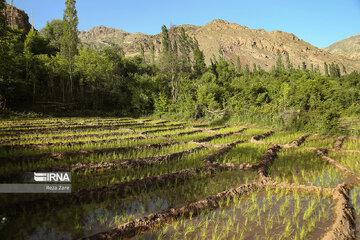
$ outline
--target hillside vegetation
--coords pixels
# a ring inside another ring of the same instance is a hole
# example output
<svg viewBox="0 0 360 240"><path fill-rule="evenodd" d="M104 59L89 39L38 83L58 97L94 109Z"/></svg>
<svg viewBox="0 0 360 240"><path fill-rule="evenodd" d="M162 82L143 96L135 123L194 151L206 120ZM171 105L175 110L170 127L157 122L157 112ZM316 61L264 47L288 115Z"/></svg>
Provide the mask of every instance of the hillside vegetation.
<svg viewBox="0 0 360 240"><path fill-rule="evenodd" d="M1 18L1 40L0 83L0 104L4 117L9 110L22 111L33 111L56 115L96 115L137 116L153 114L158 117L207 121L218 123L229 121L262 124L282 128L321 132L337 131L339 118L343 116L358 116L360 112L360 76L358 72L350 72L346 67L333 63L322 63L323 72L319 66L308 65L304 60L300 66L295 65L289 54L277 50L276 63L266 72L260 65L244 63L239 56L234 62L225 55L226 51L212 57L207 66L204 54L197 39L188 35L183 27L169 28L163 25L161 35L161 47L157 57L154 45L150 46L151 50L150 57L146 57L144 46L140 46L139 55L132 57L125 57L123 48L112 44L99 50L81 44L77 36L77 16L69 16L63 20L53 20L38 32L32 30L27 35L21 30L7 26L5 18Z"/></svg>

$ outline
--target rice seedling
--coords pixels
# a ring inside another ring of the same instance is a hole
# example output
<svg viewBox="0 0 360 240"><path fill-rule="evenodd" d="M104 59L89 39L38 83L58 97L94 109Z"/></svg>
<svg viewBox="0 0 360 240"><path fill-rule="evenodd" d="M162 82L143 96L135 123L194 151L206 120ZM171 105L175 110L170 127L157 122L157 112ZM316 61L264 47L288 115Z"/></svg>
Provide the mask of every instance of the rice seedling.
<svg viewBox="0 0 360 240"><path fill-rule="evenodd" d="M262 141L269 143L277 144L281 144L283 145L289 143L294 140L298 138L304 134L305 133L297 132L292 132L278 131L280 132L276 132L268 137L263 139Z"/></svg>
<svg viewBox="0 0 360 240"><path fill-rule="evenodd" d="M221 133L229 132L233 132L238 131L244 129L244 126L233 126L229 127L226 127L217 129L214 131Z"/></svg>
<svg viewBox="0 0 360 240"><path fill-rule="evenodd" d="M332 148L334 143L336 139L336 137L332 136L321 135L315 134L317 135L312 135L306 139L304 143L300 146L302 147L306 147L321 148Z"/></svg>
<svg viewBox="0 0 360 240"><path fill-rule="evenodd" d="M331 158L335 160L337 162L341 164L357 175L360 176L360 154L356 153L335 152L334 152L329 152L327 155Z"/></svg>
<svg viewBox="0 0 360 240"><path fill-rule="evenodd" d="M192 134L187 135L175 136L168 138L174 141L185 141L183 142L196 141L198 139L209 136L215 135L217 133L205 132L201 132Z"/></svg>
<svg viewBox="0 0 360 240"><path fill-rule="evenodd" d="M263 134L271 130L269 129L263 129L253 128L249 128L247 129L242 133L247 134L255 135L258 134Z"/></svg>
<svg viewBox="0 0 360 240"><path fill-rule="evenodd" d="M254 164L258 162L261 158L268 148L268 146L266 145L261 145L249 143L240 143L234 147L226 153L217 158L217 162L224 163L232 163L237 164L248 163L252 163Z"/></svg>
<svg viewBox="0 0 360 240"><path fill-rule="evenodd" d="M355 150L360 151L360 139L358 138L350 137L352 138L345 139L342 146L342 149L347 150Z"/></svg>
<svg viewBox="0 0 360 240"><path fill-rule="evenodd" d="M141 239L146 239L156 237L160 235L165 239L169 239L176 234L179 238L204 239L211 239L216 231L216 239L246 239L250 238L267 239L315 239L320 236L324 232L325 228L331 225L331 216L333 205L330 200L314 198L310 196L298 194L295 195L287 194L283 191L277 192L278 198L270 189L263 192L254 192L246 196L241 197L228 204L223 203L217 210L210 212L205 211L195 218L177 221L175 229L171 223L159 230L154 230L138 237ZM285 204L285 198L290 204ZM325 213L321 209L326 209ZM278 209L282 209L281 213Z"/></svg>
<svg viewBox="0 0 360 240"><path fill-rule="evenodd" d="M72 181L74 190L78 189L89 188L102 185L117 183L125 181L130 181L136 179L144 179L142 178L153 176L165 174L177 171L184 169L193 168L197 168L202 166L205 164L201 161L205 156L211 153L216 151L216 149L203 149L181 157L176 160L168 161L152 166L146 166L127 168L115 170L108 172L93 173L77 174L73 174L74 176Z"/></svg>
<svg viewBox="0 0 360 240"><path fill-rule="evenodd" d="M178 208L241 185L257 182L258 175L256 170L231 170L218 163L257 164L272 143L283 144L289 143L303 134L280 131L263 139L257 144L246 142L239 143L221 155L216 155L213 163L203 161L208 156L218 151L219 147L210 144L224 145L242 139L250 139L253 135L262 134L271 130L263 128L250 128L242 132L205 141L200 150L197 140L206 137L241 130L244 126L194 126L199 124L146 119L114 118L54 118L52 119L34 119L23 121L4 121L0 127L0 146L7 151L0 151L0 181L5 182L22 182L21 174L26 171L53 169L72 169L72 196L81 196L68 198L54 198L58 204L55 208L40 194L18 194L10 195L0 194L0 235L8 239L70 239L86 237L105 231L140 217L174 208ZM232 199L228 197L218 203L219 208L212 211L190 212L189 216L153 229L144 235L137 235L135 239L307 239L318 238L331 223L332 202L316 194L310 196L299 192L287 192L277 188L251 192L246 195ZM268 176L279 182L283 181L287 182L325 187L334 187L348 178L334 167L327 164L312 151L301 149L281 149L268 170ZM357 154L329 152L329 156L358 174ZM307 140L307 147L318 147L331 148L335 137L318 135ZM351 202L358 213L359 191L352 190ZM2 224L2 217L7 217L8 221ZM195 130L203 132L184 134ZM356 149L352 142L348 147ZM35 206L41 204L41 211ZM140 136L144 139L131 139ZM80 169L75 166L85 166Z"/></svg>
<svg viewBox="0 0 360 240"><path fill-rule="evenodd" d="M112 142L106 142L92 143L90 142L85 144L79 145L76 144L72 145L67 145L41 148L37 149L28 148L18 149L11 149L7 151L0 152L0 158L5 158L14 157L22 155L41 154L47 153L66 152L74 152L84 150L98 150L100 149L111 148L128 147L142 145L152 144L166 142L170 141L165 139L159 138L135 139L125 139L124 140L120 139L116 141Z"/></svg>
<svg viewBox="0 0 360 240"><path fill-rule="evenodd" d="M287 149L283 150L278 153L278 157L271 166L269 170L269 176L275 180L279 182L285 182L308 185L312 185L324 187L334 187L340 183L348 180L348 177L338 169L328 164L322 160L316 155L314 151L308 151L301 149Z"/></svg>
<svg viewBox="0 0 360 240"><path fill-rule="evenodd" d="M350 193L350 203L351 205L354 209L355 216L356 222L356 232L358 233L360 230L360 187L355 187Z"/></svg>
<svg viewBox="0 0 360 240"><path fill-rule="evenodd" d="M233 142L237 140L246 139L252 139L250 138L254 135L250 134L236 133L238 134L234 134L218 138L214 139L210 141L209 142L209 143L214 144L225 144Z"/></svg>

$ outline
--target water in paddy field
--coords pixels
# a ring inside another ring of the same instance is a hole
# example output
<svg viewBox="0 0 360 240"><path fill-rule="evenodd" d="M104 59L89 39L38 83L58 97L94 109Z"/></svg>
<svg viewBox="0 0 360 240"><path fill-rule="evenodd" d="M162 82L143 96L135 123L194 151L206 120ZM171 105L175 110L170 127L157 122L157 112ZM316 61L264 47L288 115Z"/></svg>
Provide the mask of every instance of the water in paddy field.
<svg viewBox="0 0 360 240"><path fill-rule="evenodd" d="M356 239L360 239L360 187L355 187L350 193L350 204L354 209L355 216L356 220L356 228L355 232L356 236Z"/></svg>
<svg viewBox="0 0 360 240"><path fill-rule="evenodd" d="M99 193L102 197L84 195L79 202L60 202L59 207L47 207L45 199L41 208L21 207L21 200L37 197L32 195L12 195L12 197L0 195L0 239L71 239L91 236L128 222L136 218L183 206L229 189L248 183L257 181L257 170L201 173L180 183L169 183L158 185L152 182L137 189L121 188L122 194L117 190L108 195L103 191ZM145 239L181 239L188 238L211 239L214 235L220 239L272 239L278 239L282 237L286 239L318 239L332 222L333 204L330 200L315 196L277 191L265 191L250 193L232 203L223 203L219 209L205 212L190 219L184 219L135 237ZM348 179L334 168L326 164L313 152L301 150L280 151L269 172L269 176L279 181L324 187L334 187ZM73 174L73 191L126 181L170 172L163 164L143 168L133 168L134 172L115 170L107 170L98 174L81 173ZM130 152L131 156L124 153L95 154L90 157L78 155L65 159L45 160L50 167L70 162L74 164L85 162L108 161L152 156L171 153L196 146L182 143L174 146ZM133 145L181 140L188 141L214 135L217 132L201 132L189 135L173 135L189 130L184 128L150 133L153 137L135 141L127 140L127 144L123 145L121 141L102 144L97 143L91 144L86 148L106 148ZM242 143L216 159L218 162L247 163L257 163L269 146ZM216 151L215 147L207 148L165 163L174 168L171 171L179 171L186 168L203 166L202 157ZM241 139L249 139L253 134L268 132L263 129L250 129L238 134L211 140L210 143L224 144ZM150 126L128 126L128 135L123 135L119 138L134 136L145 130L166 129L173 123L169 122L156 126L159 121L149 122ZM97 128L90 124L86 130L77 130L71 134L77 135L92 132L101 133L108 123ZM308 142L309 146L323 142L324 146L331 146L333 138L315 138ZM47 151L61 152L73 150L54 146L32 150L37 153ZM288 142L287 135L273 135L273 139ZM356 210L359 196L355 190L352 201ZM8 203L18 203L17 209L1 207ZM220 128L220 132L239 130L242 127L232 128ZM17 165L11 163L8 168L13 167L14 172L18 171ZM157 136L166 134L174 136L160 138ZM27 153L20 148L16 154ZM40 137L47 136L47 129ZM67 139L75 143L79 140ZM75 151L87 149L80 147ZM70 132L62 133L67 137ZM123 178L119 173L125 173ZM37 167L44 165L33 165Z"/></svg>
<svg viewBox="0 0 360 240"><path fill-rule="evenodd" d="M341 178L324 173L324 174L317 177L316 178L315 180L310 182L305 185L310 186L316 186L320 187L327 186L335 187L339 184L343 183L344 182L349 182L347 178Z"/></svg>
<svg viewBox="0 0 360 240"><path fill-rule="evenodd" d="M155 197L157 198L140 200L132 199L120 202L115 200L100 204L95 203L91 204L76 205L69 208L63 208L58 211L43 211L33 214L24 214L20 216L8 216L6 222L0 225L0 235L6 239L71 239L79 237L85 237L93 235L100 232L108 230L116 224L123 223L140 216L168 209L168 201L159 197ZM6 216L6 214L1 214L1 216Z"/></svg>
<svg viewBox="0 0 360 240"><path fill-rule="evenodd" d="M213 239L214 235L218 239L278 239L282 238L287 239L318 239L332 223L331 217L332 215L333 203L327 199L301 195L281 194L271 193L266 197L267 193L261 192L254 197L251 193L246 197L232 204L187 220L181 220L167 225L161 229L146 233L140 236L137 236L133 239Z"/></svg>
<svg viewBox="0 0 360 240"><path fill-rule="evenodd" d="M204 177L195 177L177 185L171 185L163 187L156 187L148 192L145 188L143 193L135 194L124 199L117 199L116 194L108 197L100 203L95 201L85 204L76 204L68 205L64 202L60 207L49 210L45 207L35 211L20 210L18 214L11 212L12 214L3 211L0 215L8 217L6 223L1 225L0 236L6 236L6 239L70 239L90 236L100 232L107 231L113 227L127 222L139 217L150 214L167 210L172 207L180 207L190 203L233 187L237 187L243 184L247 181L253 182L256 178L256 172L250 171L227 171L216 173L215 175Z"/></svg>

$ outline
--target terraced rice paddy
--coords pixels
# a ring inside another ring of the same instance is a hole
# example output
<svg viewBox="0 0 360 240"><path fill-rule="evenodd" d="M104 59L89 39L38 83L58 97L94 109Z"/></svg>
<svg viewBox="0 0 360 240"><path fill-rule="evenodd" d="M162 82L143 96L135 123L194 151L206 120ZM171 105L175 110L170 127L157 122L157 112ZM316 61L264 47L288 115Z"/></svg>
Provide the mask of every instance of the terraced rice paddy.
<svg viewBox="0 0 360 240"><path fill-rule="evenodd" d="M360 236L360 193L359 189L360 173L358 139L306 134L243 126L211 126L162 120L122 118L59 118L10 121L3 121L0 127L0 183L24 183L24 172L72 171L72 193L26 194L0 194L0 239L221 239L352 239Z"/></svg>

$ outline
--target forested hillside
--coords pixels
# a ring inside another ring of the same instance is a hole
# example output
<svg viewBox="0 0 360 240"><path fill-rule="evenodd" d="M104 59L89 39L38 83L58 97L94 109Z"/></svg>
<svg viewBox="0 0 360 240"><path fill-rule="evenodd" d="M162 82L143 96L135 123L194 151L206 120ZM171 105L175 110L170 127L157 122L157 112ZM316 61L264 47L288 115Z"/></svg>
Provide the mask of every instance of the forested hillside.
<svg viewBox="0 0 360 240"><path fill-rule="evenodd" d="M305 62L299 67L294 65L288 54L284 55L278 51L277 61L270 71L265 71L256 65L241 64L240 57L236 62L227 60L220 52L219 57L213 57L209 65L205 64L204 54L200 49L196 38L188 36L182 27L169 28L162 26L160 55L155 60L155 52L151 52L150 58L145 59L144 51L141 47L137 57L125 57L122 49L113 44L99 51L79 43L77 26L78 20L74 1L67 0L63 20L52 20L39 32L32 30L26 35L23 30L10 27L3 15L0 15L0 102L1 110L4 115L10 111L32 111L55 115L91 115L108 114L120 116L138 116L152 114L162 117L181 119L216 121L225 121L229 119L235 121L258 123L287 128L326 132L337 130L339 116L360 115L360 74L356 72L347 72L346 68L333 63L323 63L324 72L313 66L307 66ZM6 5L1 1L1 10Z"/></svg>

